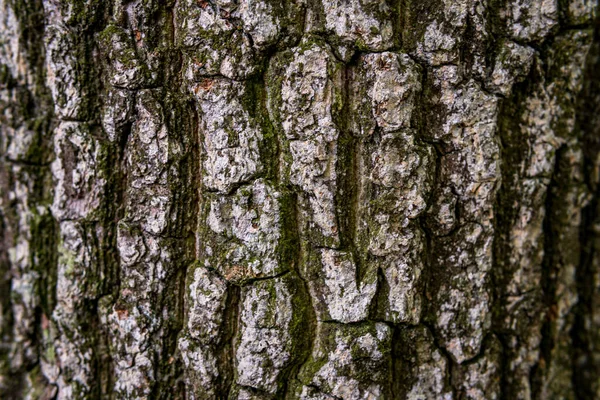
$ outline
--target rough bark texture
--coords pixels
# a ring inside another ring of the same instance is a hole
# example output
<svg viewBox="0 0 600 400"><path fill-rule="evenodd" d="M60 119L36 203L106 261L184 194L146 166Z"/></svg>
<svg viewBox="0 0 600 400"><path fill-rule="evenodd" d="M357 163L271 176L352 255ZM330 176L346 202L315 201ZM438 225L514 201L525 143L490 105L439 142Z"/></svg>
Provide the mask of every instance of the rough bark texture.
<svg viewBox="0 0 600 400"><path fill-rule="evenodd" d="M597 399L600 395L600 38L593 0L0 0L0 397L10 399Z"/></svg>

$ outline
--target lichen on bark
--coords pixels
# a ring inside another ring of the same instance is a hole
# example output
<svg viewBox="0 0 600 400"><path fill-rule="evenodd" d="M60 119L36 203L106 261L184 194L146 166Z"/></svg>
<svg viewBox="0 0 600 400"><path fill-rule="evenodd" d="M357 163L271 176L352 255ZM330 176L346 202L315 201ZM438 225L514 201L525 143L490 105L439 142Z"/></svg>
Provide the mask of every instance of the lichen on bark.
<svg viewBox="0 0 600 400"><path fill-rule="evenodd" d="M108 0L0 0L0 293L0 397L35 399L525 399L591 399L600 397L600 319L599 200L600 30L597 0Z"/></svg>

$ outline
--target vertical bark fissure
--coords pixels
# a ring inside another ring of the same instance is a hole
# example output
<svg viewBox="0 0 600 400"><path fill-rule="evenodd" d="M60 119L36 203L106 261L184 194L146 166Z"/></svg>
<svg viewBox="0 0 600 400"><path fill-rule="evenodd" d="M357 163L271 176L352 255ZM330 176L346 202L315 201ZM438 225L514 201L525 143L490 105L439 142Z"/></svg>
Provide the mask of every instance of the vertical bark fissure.
<svg viewBox="0 0 600 400"><path fill-rule="evenodd" d="M586 61L584 87L578 99L576 124L583 145L585 182L592 196L589 203L582 211L582 222L579 233L581 255L576 275L576 282L578 301L574 311L574 322L570 333L573 343L571 354L571 368L579 372L571 375L576 398L582 400L594 398L600 389L596 378L600 375L600 363L591 355L596 353L600 347L600 335L593 321L598 312L598 289L593 282L598 279L600 273L598 264L600 244L597 225L600 220L600 186L598 178L598 156L600 152L600 113L600 78L598 71L600 64L600 19L595 19L594 40Z"/></svg>
<svg viewBox="0 0 600 400"><path fill-rule="evenodd" d="M338 158L336 165L337 175L337 190L335 195L336 213L339 228L340 244L340 250L347 251L352 254L352 258L356 266L355 273L356 284L360 286L365 270L364 264L366 260L358 251L356 240L358 217L359 195L361 184L360 166L362 154L362 140L355 137L349 126L353 71L358 62L359 53L356 53L350 62L343 64L341 76L341 99L342 105L336 124L340 131L337 150Z"/></svg>
<svg viewBox="0 0 600 400"><path fill-rule="evenodd" d="M232 395L236 376L236 365L237 365L235 353L240 324L240 311L241 303L240 299L241 291L239 286L229 283L227 293L227 300L224 319L223 348L221 351L222 366L223 375L220 381L221 393L228 393L228 397Z"/></svg>
<svg viewBox="0 0 600 400"><path fill-rule="evenodd" d="M298 348L300 352L296 361L289 369L282 379L284 385L281 396L283 399L293 398L293 391L301 381L300 376L303 367L309 361L314 350L317 328L317 319L313 302L311 295L306 273L303 267L306 261L306 254L300 239L300 234L298 218L298 208L297 195L291 191L288 201L292 204L288 209L291 215L288 216L290 222L285 225L284 229L291 238L294 251L291 256L293 260L293 270L297 275L301 283L300 294L301 301L306 302L304 309L300 317L302 321L300 324L303 337L299 338L300 344Z"/></svg>
<svg viewBox="0 0 600 400"><path fill-rule="evenodd" d="M541 329L540 352L540 360L531 370L530 376L533 398L543 398L542 386L546 367L552 360L555 343L554 337L556 333L557 306L556 289L557 270L560 266L556 255L557 249L556 241L559 237L559 230L555 225L557 221L556 205L561 188L561 162L567 149L563 146L556 150L555 163L547 190L545 202L545 215L542 227L543 231L543 246L544 256L541 263L542 272L541 277L542 300L545 311L544 321Z"/></svg>

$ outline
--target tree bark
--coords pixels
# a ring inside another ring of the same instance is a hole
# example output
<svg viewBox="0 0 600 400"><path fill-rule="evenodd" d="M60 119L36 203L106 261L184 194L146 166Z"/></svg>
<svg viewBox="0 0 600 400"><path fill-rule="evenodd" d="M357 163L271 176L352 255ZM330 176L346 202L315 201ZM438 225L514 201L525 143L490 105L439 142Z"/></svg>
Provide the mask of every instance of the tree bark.
<svg viewBox="0 0 600 400"><path fill-rule="evenodd" d="M0 0L0 398L12 399L600 399L600 39L596 0Z"/></svg>

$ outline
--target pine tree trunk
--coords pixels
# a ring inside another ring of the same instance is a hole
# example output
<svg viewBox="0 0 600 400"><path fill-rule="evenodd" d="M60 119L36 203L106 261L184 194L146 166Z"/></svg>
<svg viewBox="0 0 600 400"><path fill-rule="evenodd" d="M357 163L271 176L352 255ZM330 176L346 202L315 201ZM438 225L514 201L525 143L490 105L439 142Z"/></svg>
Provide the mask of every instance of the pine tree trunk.
<svg viewBox="0 0 600 400"><path fill-rule="evenodd" d="M0 399L600 399L600 29L593 0L0 0Z"/></svg>

